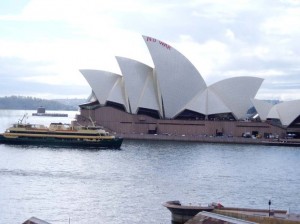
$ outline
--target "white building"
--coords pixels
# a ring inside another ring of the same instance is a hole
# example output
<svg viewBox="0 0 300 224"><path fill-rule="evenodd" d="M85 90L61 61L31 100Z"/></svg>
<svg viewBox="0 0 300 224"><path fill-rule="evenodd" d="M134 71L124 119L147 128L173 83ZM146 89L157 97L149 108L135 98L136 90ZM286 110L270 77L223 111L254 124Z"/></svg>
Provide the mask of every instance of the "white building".
<svg viewBox="0 0 300 224"><path fill-rule="evenodd" d="M300 100L281 103L274 106L260 100L254 99L264 79L253 77L236 77L223 80L208 86L199 72L190 61L173 47L155 38L142 36L148 48L154 64L154 68L132 59L121 57L115 57L118 63L122 74L117 74L105 71L84 69L80 71L88 82L92 89L94 95L90 99L97 100L100 106L106 106L110 105L117 106L121 109L130 114L145 114L162 119L208 119L241 120L246 118L248 109L254 106L262 121L273 119L279 120L283 126L288 126L299 117L300 111Z"/></svg>

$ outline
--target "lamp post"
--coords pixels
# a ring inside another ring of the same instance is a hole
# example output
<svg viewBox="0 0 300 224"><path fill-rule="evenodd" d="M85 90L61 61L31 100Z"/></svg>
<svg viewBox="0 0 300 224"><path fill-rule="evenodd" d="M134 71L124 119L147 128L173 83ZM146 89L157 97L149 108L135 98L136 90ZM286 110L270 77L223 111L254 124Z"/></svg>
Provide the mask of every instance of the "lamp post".
<svg viewBox="0 0 300 224"><path fill-rule="evenodd" d="M269 218L270 216L270 211L271 201L270 199L268 203L269 207Z"/></svg>

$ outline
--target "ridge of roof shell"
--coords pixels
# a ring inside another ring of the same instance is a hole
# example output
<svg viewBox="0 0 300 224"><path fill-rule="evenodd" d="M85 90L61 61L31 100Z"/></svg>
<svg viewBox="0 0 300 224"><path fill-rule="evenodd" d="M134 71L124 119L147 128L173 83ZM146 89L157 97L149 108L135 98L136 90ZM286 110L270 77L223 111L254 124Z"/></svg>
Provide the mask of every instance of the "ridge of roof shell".
<svg viewBox="0 0 300 224"><path fill-rule="evenodd" d="M107 71L90 69L80 69L81 74L82 74L89 84L94 92L98 100L101 105L104 105L108 99L109 95L110 95L111 91L118 81L118 79L122 77L121 75Z"/></svg>
<svg viewBox="0 0 300 224"><path fill-rule="evenodd" d="M153 72L153 68L145 64L135 60L123 57L116 56L116 58L124 78L124 83L130 105L131 111L134 115L138 112L138 108L142 107L145 108L159 111L162 115L159 103L157 92L157 88L156 83L154 79Z"/></svg>
<svg viewBox="0 0 300 224"><path fill-rule="evenodd" d="M198 93L203 91L207 87L205 82L199 72L191 62L183 55L174 48L160 40L147 36L142 36L147 46L153 61L155 67L155 71L159 85L158 87L161 93L161 97L163 102L165 115L166 118L172 118L183 110L185 105L193 99Z"/></svg>
<svg viewBox="0 0 300 224"><path fill-rule="evenodd" d="M267 119L267 117L269 113L273 106L274 105L270 103L263 100L253 99L251 99L251 101L253 104L262 121L266 121ZM278 114L277 115L278 117Z"/></svg>
<svg viewBox="0 0 300 224"><path fill-rule="evenodd" d="M264 79L256 77L244 76L234 77L222 80L213 84L209 87L214 93L218 95L234 115L236 119L240 119L244 118L248 110L252 105L251 99L255 97Z"/></svg>
<svg viewBox="0 0 300 224"><path fill-rule="evenodd" d="M129 107L127 99L127 95L126 91L124 87L124 80L122 76L120 77L119 77L117 81L111 90L108 99L107 97L107 101L115 102L124 106L126 110L126 112L129 112Z"/></svg>
<svg viewBox="0 0 300 224"><path fill-rule="evenodd" d="M218 96L208 87L202 92L197 95L186 107L186 109L207 115L209 115L221 113L230 113L231 111L225 104L219 96Z"/></svg>
<svg viewBox="0 0 300 224"><path fill-rule="evenodd" d="M267 117L267 118L271 118L280 119L282 125L287 126L289 126L300 114L300 100L293 100L291 101L287 101L276 104L272 107Z"/></svg>

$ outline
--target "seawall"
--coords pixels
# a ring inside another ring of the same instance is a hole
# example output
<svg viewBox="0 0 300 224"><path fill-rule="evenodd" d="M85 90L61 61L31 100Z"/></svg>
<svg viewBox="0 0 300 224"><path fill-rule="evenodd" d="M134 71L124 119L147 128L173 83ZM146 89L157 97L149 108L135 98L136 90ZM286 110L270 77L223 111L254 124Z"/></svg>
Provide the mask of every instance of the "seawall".
<svg viewBox="0 0 300 224"><path fill-rule="evenodd" d="M267 145L290 146L300 146L300 140L282 139L263 139L238 137L233 137L217 136L219 137L211 136L207 136L185 135L164 135L154 134L156 135L150 134L118 134L116 135L125 138L123 139L142 140L165 141L179 141L188 142L211 143L234 144L246 144L263 145Z"/></svg>

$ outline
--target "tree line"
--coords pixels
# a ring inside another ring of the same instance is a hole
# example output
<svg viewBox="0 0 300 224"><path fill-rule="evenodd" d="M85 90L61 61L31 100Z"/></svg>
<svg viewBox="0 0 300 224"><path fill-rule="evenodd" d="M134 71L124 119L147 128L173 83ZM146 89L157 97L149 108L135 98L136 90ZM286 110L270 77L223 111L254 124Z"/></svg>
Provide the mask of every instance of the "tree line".
<svg viewBox="0 0 300 224"><path fill-rule="evenodd" d="M84 99L79 100L79 99L54 100L50 100L38 98L27 96L6 96L4 97L0 97L0 109L31 110L35 110L39 107L45 107L47 111L48 110L77 110L79 104L84 102Z"/></svg>

